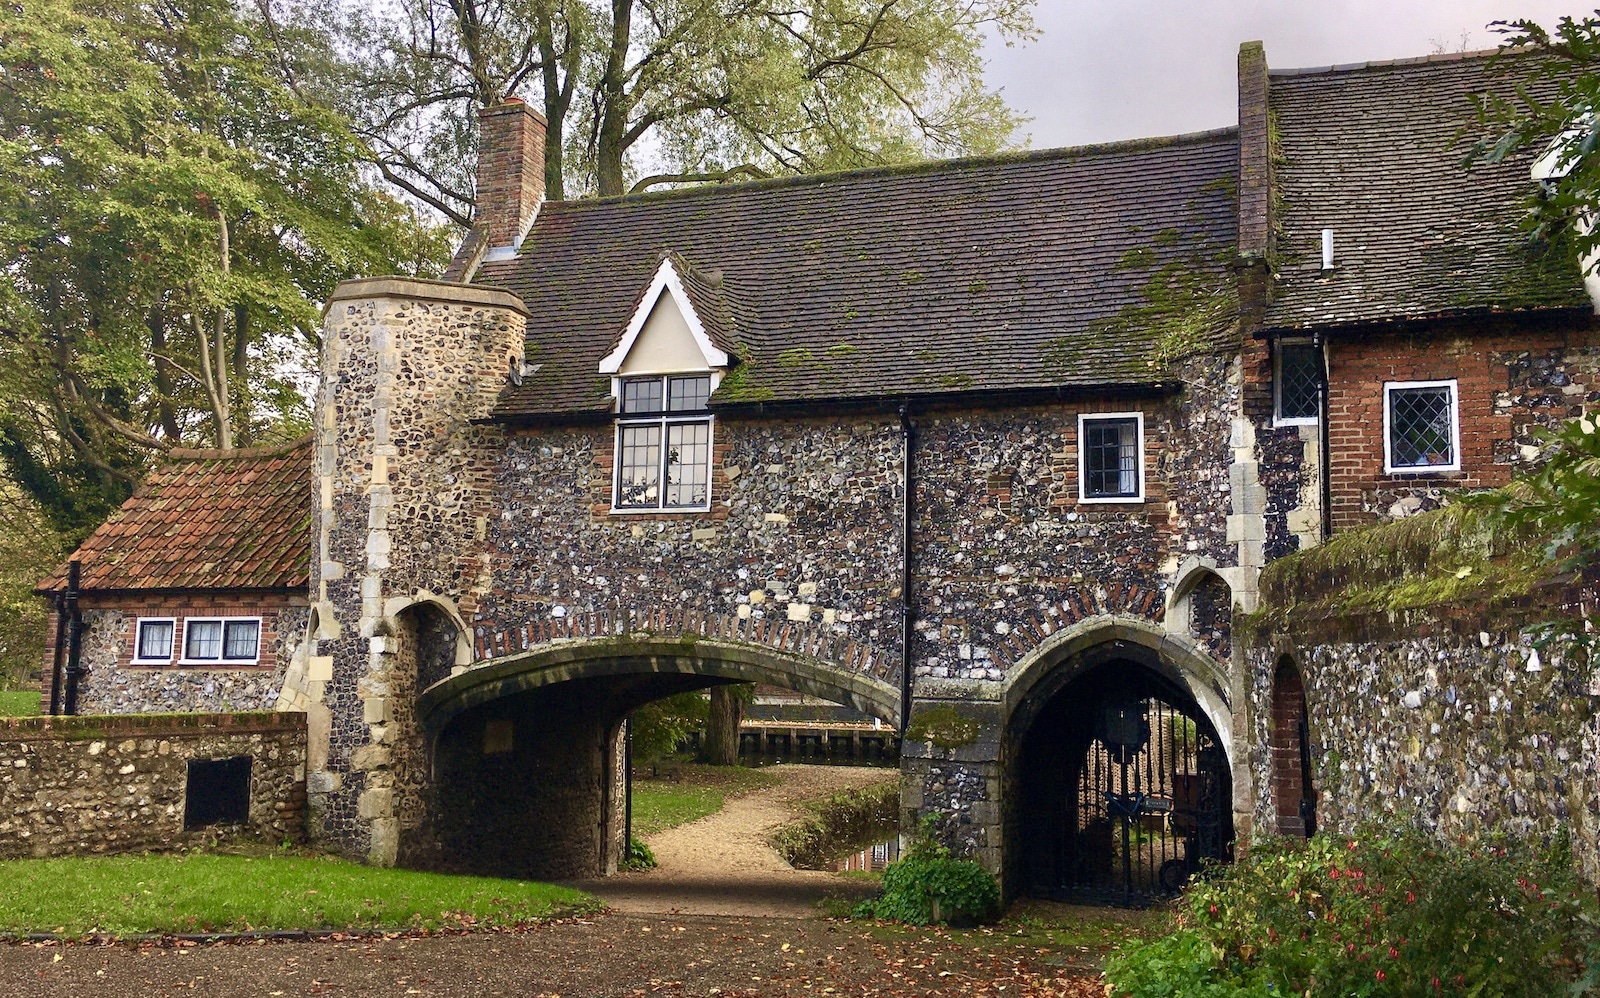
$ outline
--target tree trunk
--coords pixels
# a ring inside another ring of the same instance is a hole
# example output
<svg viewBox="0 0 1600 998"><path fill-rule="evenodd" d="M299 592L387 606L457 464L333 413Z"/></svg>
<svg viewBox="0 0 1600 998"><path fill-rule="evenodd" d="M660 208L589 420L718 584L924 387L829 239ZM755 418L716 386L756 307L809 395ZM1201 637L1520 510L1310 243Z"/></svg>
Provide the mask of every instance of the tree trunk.
<svg viewBox="0 0 1600 998"><path fill-rule="evenodd" d="M627 146L626 137L630 104L625 90L626 62L631 36L632 0L612 0L612 30L605 69L598 86L599 114L595 148L597 192L602 197L626 194L623 160Z"/></svg>
<svg viewBox="0 0 1600 998"><path fill-rule="evenodd" d="M736 686L722 685L711 688L704 752L707 762L712 765L728 766L737 765L740 723L742 719L743 701L740 688Z"/></svg>

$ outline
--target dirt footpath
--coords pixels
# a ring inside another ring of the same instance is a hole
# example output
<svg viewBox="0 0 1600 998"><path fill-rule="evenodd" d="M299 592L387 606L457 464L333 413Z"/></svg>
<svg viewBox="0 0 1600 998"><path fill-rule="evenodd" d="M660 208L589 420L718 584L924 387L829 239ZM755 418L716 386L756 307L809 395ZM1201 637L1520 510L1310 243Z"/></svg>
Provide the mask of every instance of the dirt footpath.
<svg viewBox="0 0 1600 998"><path fill-rule="evenodd" d="M654 994L690 996L985 996L991 998L1050 995L1080 998L1103 995L1096 973L1080 961L992 930L958 933L942 930L891 929L868 924L779 918L668 917L614 914L541 926L527 931L418 938L192 946L184 948L74 945L0 945L0 996L10 998L161 998L202 995L218 998L276 998L301 995L561 998L600 998Z"/></svg>
<svg viewBox="0 0 1600 998"><path fill-rule="evenodd" d="M800 815L799 803L841 790L898 781L898 770L783 764L765 769L783 782L728 799L720 812L646 838L658 861L658 868L570 884L596 895L617 911L632 913L802 917L818 915L818 902L828 897L857 899L872 892L872 885L842 878L829 872L793 870L766 842L772 830Z"/></svg>

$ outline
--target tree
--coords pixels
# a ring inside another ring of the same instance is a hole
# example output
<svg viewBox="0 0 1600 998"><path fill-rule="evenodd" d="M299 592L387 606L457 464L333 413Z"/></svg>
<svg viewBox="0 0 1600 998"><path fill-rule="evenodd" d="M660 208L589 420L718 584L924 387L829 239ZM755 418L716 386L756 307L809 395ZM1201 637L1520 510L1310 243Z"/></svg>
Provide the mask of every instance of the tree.
<svg viewBox="0 0 1600 998"><path fill-rule="evenodd" d="M650 702L634 710L630 716L633 757L636 763L647 762L654 768L660 759L673 753L684 740L704 723L706 716L706 698L702 692L689 691Z"/></svg>
<svg viewBox="0 0 1600 998"><path fill-rule="evenodd" d="M1499 65L1518 80L1511 96L1493 95L1477 98L1482 135L1472 147L1467 161L1492 163L1528 149L1541 155L1549 178L1528 201L1527 223L1531 239L1573 246L1588 276L1600 269L1600 10L1593 17L1563 17L1552 32L1527 19L1493 24L1506 37ZM1549 624L1549 636L1587 650L1592 662L1600 651L1600 635L1591 616L1596 589L1600 589L1600 436L1593 413L1585 413L1543 433L1543 451L1535 468L1512 486L1483 500L1501 523L1545 539L1543 555L1547 565L1577 582L1588 595L1577 615Z"/></svg>
<svg viewBox="0 0 1600 998"><path fill-rule="evenodd" d="M712 765L732 766L737 764L740 742L740 729L744 705L754 699L754 686L750 684L732 684L711 687L703 750L704 760Z"/></svg>
<svg viewBox="0 0 1600 998"><path fill-rule="evenodd" d="M0 238L12 262L0 274L0 371L7 394L0 406L0 456L11 479L32 494L59 528L80 535L126 495L152 452L186 442L230 448L264 438L298 435L309 425L306 391L314 376L320 302L341 278L363 273L427 271L447 254L447 236L366 177L366 150L344 119L301 80L326 78L327 40L303 27L286 27L220 0L19 0L0 33Z"/></svg>
<svg viewBox="0 0 1600 998"><path fill-rule="evenodd" d="M1570 240L1590 272L1600 263L1600 233L1595 224L1600 206L1600 73L1600 17L1575 18L1563 17L1552 32L1529 20L1496 22L1490 26L1505 37L1494 67L1514 82L1514 86L1475 97L1481 133L1468 151L1465 163L1496 163L1529 150L1549 156L1551 178L1529 197L1526 220L1531 238L1541 242Z"/></svg>
<svg viewBox="0 0 1600 998"><path fill-rule="evenodd" d="M799 6L763 0L402 0L403 17L389 21L359 12L346 30L360 54L349 83L353 109L386 177L461 225L470 219L475 111L524 90L536 91L548 123L546 190L552 200L584 192L613 195L660 186L894 163L935 155L991 152L1008 142L1020 121L982 81L981 45L986 31L1011 42L1032 38L1031 0L816 0ZM632 176L646 159L661 167L647 177Z"/></svg>

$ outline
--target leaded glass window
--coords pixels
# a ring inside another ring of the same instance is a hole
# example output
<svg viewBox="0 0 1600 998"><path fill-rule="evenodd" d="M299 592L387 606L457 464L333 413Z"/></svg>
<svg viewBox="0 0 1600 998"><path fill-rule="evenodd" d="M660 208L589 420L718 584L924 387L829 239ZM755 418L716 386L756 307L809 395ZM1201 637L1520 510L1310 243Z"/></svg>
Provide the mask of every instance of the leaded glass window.
<svg viewBox="0 0 1600 998"><path fill-rule="evenodd" d="M1120 415L1105 417L1081 417L1080 424L1081 497L1086 500L1138 500L1142 498L1141 463L1141 421L1139 415Z"/></svg>
<svg viewBox="0 0 1600 998"><path fill-rule="evenodd" d="M619 509L705 509L709 504L712 419L706 410L711 388L710 374L624 379L621 388L621 410L617 426L615 507Z"/></svg>
<svg viewBox="0 0 1600 998"><path fill-rule="evenodd" d="M1385 386L1386 448L1388 471L1458 470L1456 382L1452 381L1392 383Z"/></svg>
<svg viewBox="0 0 1600 998"><path fill-rule="evenodd" d="M1276 409L1275 416L1280 423L1302 423L1315 421L1319 415L1319 396L1322 378L1322 360L1320 348L1310 343L1287 342L1278 344L1275 386Z"/></svg>

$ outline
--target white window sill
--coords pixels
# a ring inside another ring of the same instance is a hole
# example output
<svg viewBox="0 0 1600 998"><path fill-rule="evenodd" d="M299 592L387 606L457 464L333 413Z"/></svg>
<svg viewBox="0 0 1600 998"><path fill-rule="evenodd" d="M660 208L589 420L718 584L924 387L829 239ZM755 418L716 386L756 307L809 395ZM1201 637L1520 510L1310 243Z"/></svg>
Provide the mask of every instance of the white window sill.
<svg viewBox="0 0 1600 998"><path fill-rule="evenodd" d="M1147 501L1143 495L1137 496L1099 497L1082 497L1078 499L1079 504L1107 504L1138 505L1143 504Z"/></svg>

